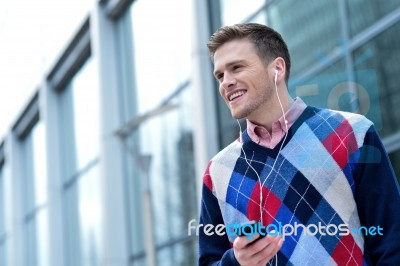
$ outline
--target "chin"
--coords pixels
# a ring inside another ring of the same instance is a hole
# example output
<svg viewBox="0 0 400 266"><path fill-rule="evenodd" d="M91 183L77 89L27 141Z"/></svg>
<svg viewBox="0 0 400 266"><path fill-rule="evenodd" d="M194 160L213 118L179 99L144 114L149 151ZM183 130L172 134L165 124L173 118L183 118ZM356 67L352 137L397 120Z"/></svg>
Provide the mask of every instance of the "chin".
<svg viewBox="0 0 400 266"><path fill-rule="evenodd" d="M249 105L245 105L241 106L237 106L236 108L229 108L231 113L231 116L235 119L241 119L249 117L249 116L257 109L253 107L255 106Z"/></svg>
<svg viewBox="0 0 400 266"><path fill-rule="evenodd" d="M236 113L231 111L231 116L235 119L241 119L246 118L246 115L241 113Z"/></svg>

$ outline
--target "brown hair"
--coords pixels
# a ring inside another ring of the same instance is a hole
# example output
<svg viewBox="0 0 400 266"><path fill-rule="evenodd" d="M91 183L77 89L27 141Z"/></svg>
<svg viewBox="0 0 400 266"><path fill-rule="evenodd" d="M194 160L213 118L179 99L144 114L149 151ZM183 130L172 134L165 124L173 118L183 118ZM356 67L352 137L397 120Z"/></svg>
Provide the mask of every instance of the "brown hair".
<svg viewBox="0 0 400 266"><path fill-rule="evenodd" d="M287 84L290 74L290 69L291 65L290 56L287 46L281 35L270 27L261 24L253 23L247 23L243 24L237 24L230 26L225 26L217 30L211 37L207 45L211 59L212 61L214 58L214 54L219 47L225 43L233 40L246 38L251 42L252 42L256 50L257 55L263 60L266 65L276 58L281 57L285 60L286 68L285 80Z"/></svg>

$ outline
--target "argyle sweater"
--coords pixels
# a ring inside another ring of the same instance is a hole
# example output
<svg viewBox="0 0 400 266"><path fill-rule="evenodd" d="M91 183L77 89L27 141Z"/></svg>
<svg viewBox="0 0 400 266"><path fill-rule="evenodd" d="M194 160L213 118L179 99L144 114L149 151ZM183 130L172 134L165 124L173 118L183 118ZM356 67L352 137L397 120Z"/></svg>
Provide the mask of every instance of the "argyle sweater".
<svg viewBox="0 0 400 266"><path fill-rule="evenodd" d="M286 140L282 140L274 149L268 149L253 142L245 130L242 135L242 140L236 140L216 155L209 163L203 178L203 184L200 221L203 225L240 224L252 221L260 221L260 182L255 170L260 177L262 186L263 225L292 225L301 224L305 226L320 224L324 226L345 224L348 229L347 234L330 234L318 232L314 235L299 230L297 234L286 236L282 247L277 256L279 265L400 265L400 199L398 183L385 151L371 121L360 115L317 108L308 106L289 130ZM207 235L200 229L199 234L199 265L239 265L234 255L232 247L235 236L227 235ZM378 226L382 227L381 235L374 231L358 230L362 225L367 229ZM275 266L275 257L271 264ZM335 232L332 226L330 232Z"/></svg>

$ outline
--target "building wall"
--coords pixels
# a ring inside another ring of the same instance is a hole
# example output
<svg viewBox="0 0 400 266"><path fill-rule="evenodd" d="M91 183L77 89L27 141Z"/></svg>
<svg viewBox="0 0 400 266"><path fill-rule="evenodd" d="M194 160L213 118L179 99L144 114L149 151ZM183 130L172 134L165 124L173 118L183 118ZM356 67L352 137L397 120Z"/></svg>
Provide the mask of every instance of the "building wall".
<svg viewBox="0 0 400 266"><path fill-rule="evenodd" d="M289 88L292 97L301 96L308 104L362 113L373 121L385 144L396 173L400 177L400 115L395 108L400 102L398 54L400 43L400 6L398 1L359 1L277 0L273 1L257 0L245 5L240 0L202 1L121 0L117 1L98 1L54 63L41 77L43 81L27 106L21 106L21 115L0 145L0 265L150 265L152 253L159 265L195 265L197 258L196 236L188 233L188 222L198 218L199 194L201 187L201 175L210 157L237 137L238 127L219 95L205 44L212 32L222 25L244 22L266 23L281 32L291 51L293 65Z"/></svg>

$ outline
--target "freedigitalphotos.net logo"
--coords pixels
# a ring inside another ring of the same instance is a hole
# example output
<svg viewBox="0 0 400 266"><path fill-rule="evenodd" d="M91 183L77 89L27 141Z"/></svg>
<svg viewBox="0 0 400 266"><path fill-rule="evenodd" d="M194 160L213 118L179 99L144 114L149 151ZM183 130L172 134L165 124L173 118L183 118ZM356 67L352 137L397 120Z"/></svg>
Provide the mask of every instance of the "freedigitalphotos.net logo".
<svg viewBox="0 0 400 266"><path fill-rule="evenodd" d="M288 236L297 236L301 234L314 236L318 234L322 236L345 236L351 233L361 235L383 235L383 228L379 226L375 226L354 228L350 229L348 224L330 224L324 225L320 222L317 224L310 224L306 225L296 222L293 224L283 224L279 222L276 224L271 224L264 226L259 222L251 222L242 224L236 223L232 223L227 225L221 224L214 225L212 224L197 224L195 219L193 219L188 222L188 235L190 236L194 234L199 237L200 230L207 236L211 236L215 235L222 236L226 234L229 236L234 236L241 235L246 236L246 239L249 240L259 233L262 236L268 235L275 236L280 235L284 239Z"/></svg>

